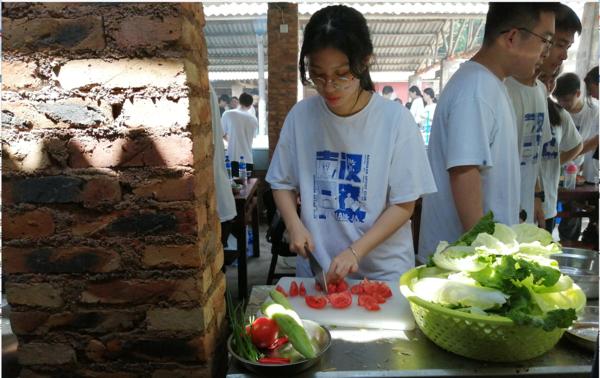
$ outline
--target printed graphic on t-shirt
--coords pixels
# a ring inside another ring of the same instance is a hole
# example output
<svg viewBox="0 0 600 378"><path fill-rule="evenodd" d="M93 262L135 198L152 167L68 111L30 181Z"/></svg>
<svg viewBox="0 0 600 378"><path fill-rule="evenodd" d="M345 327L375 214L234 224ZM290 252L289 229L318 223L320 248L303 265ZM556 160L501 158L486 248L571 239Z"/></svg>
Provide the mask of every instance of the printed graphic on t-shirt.
<svg viewBox="0 0 600 378"><path fill-rule="evenodd" d="M558 144L556 138L556 134L555 127L550 127L552 136L550 140L543 144L542 153L542 160L554 160L558 158L559 152Z"/></svg>
<svg viewBox="0 0 600 378"><path fill-rule="evenodd" d="M365 155L324 150L316 152L316 173L315 177L313 206L315 219L327 219L332 218L340 222L358 223L364 223L366 212L365 205L367 194L369 155Z"/></svg>
<svg viewBox="0 0 600 378"><path fill-rule="evenodd" d="M523 136L521 160L521 165L534 164L538 161L542 137L542 132L544 120L544 112L538 113L525 113L523 121Z"/></svg>

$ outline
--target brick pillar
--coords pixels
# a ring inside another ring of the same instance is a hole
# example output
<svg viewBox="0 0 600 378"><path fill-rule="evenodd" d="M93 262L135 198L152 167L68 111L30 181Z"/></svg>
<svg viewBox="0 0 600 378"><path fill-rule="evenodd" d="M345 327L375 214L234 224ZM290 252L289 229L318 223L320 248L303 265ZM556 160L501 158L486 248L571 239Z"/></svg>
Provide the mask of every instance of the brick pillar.
<svg viewBox="0 0 600 378"><path fill-rule="evenodd" d="M269 111L268 120L269 157L271 157L278 141L280 132L287 114L296 102L297 94L298 60L298 5L291 3L269 3L268 12L268 107ZM281 24L287 24L287 33L282 33L280 28Z"/></svg>
<svg viewBox="0 0 600 378"><path fill-rule="evenodd" d="M19 341L18 355L23 377L210 377L223 366L214 350L223 337L225 277L221 271L223 260L213 181L211 121L208 90L207 53L203 31L204 17L201 5L192 3L36 3L3 3L2 180L2 259L13 330Z"/></svg>

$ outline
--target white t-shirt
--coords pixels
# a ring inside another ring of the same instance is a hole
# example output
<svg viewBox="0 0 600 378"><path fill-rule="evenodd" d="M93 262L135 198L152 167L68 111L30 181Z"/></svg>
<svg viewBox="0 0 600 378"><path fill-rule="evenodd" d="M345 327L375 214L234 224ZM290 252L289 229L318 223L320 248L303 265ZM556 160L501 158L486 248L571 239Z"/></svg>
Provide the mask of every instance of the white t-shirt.
<svg viewBox="0 0 600 378"><path fill-rule="evenodd" d="M231 161L239 162L241 156L243 156L246 163L253 164L252 149L252 142L256 131L258 127L258 123L255 117L250 114L246 111L240 108L227 111L222 115L221 121L223 128L223 132L227 134L228 142L227 150Z"/></svg>
<svg viewBox="0 0 600 378"><path fill-rule="evenodd" d="M542 187L545 193L545 200L543 204L545 218L548 219L556 216L557 212L557 195L560 176L560 152L570 150L576 147L582 140L569 113L561 107L560 112L561 122L560 126L551 126L551 139L543 144L542 153L542 159L540 167L540 176Z"/></svg>
<svg viewBox="0 0 600 378"><path fill-rule="evenodd" d="M479 167L482 184L483 205L484 213L492 209L496 221L510 225L518 223L520 178L515 117L511 102L504 85L494 74L481 64L471 61L467 61L461 65L445 87L438 101L434 117L428 150L428 156L439 192L424 197L423 203L418 254L425 259L431 255L440 241L455 242L464 232L457 211L453 197L448 169L453 167L474 165Z"/></svg>
<svg viewBox="0 0 600 378"><path fill-rule="evenodd" d="M419 130L407 109L383 98L377 94L373 94L369 102L360 112L348 117L340 117L329 111L321 95L307 98L296 104L287 115L266 179L273 189L293 190L299 192L301 197L301 220L311 234L315 247L315 256L326 271L329 267L332 259L368 231L386 208L392 205L416 200L422 195L436 190ZM409 221L360 261L359 271L349 277L388 280L396 280L403 273L414 266L414 252L410 222ZM298 256L296 275L301 276L312 276L307 259Z"/></svg>
<svg viewBox="0 0 600 378"><path fill-rule="evenodd" d="M422 98L420 97L416 97L411 103L410 113L411 113L416 123L420 125L421 121L422 113L424 110L424 102Z"/></svg>
<svg viewBox="0 0 600 378"><path fill-rule="evenodd" d="M210 101L212 116L212 124L214 151L213 162L213 168L216 192L217 210L220 221L223 222L233 219L237 215L235 201L225 167L223 132L221 125L220 113L218 103L218 99L214 90L211 85L210 90Z"/></svg>
<svg viewBox="0 0 600 378"><path fill-rule="evenodd" d="M584 106L579 113L571 113L572 119L584 142L589 139L595 136L597 139L599 131L599 122L598 115L599 109L597 100L583 99ZM587 182L598 183L598 168L599 170L598 160L592 159L595 149L584 154L583 159L579 158L575 161L579 165L583 162L582 174Z"/></svg>
<svg viewBox="0 0 600 378"><path fill-rule="evenodd" d="M535 186L539 173L543 141L551 140L551 132L548 116L547 97L545 87L539 80L532 86L522 84L512 77L508 77L505 81L505 85L515 111L517 126L520 163L521 184L520 193L521 209L525 210L527 214L526 223L535 223L534 211Z"/></svg>

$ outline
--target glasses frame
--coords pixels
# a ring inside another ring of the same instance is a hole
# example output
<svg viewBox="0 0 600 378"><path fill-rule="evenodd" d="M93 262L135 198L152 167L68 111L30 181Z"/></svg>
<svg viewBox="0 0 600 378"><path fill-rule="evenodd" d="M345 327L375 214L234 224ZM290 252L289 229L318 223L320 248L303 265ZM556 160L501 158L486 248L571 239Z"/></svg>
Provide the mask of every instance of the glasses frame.
<svg viewBox="0 0 600 378"><path fill-rule="evenodd" d="M536 33L524 27L518 27L517 30L528 33L537 37L545 44L546 49L550 49L554 44L554 41ZM501 30L500 34L503 34L508 32L513 29L502 31Z"/></svg>
<svg viewBox="0 0 600 378"><path fill-rule="evenodd" d="M348 88L353 80L357 78L349 72L348 76L339 76L334 79L326 79L319 77L313 78L309 73L307 80L309 86L319 89L325 89L330 82L332 87L337 90L343 90Z"/></svg>

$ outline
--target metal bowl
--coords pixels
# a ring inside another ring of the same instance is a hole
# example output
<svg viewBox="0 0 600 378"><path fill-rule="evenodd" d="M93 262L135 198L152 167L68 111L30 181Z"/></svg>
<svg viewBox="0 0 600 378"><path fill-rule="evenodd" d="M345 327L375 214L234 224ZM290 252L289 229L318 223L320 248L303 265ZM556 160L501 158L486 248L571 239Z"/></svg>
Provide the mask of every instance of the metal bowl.
<svg viewBox="0 0 600 378"><path fill-rule="evenodd" d="M588 299L598 299L599 269L599 255L597 251L574 248L563 248L563 253L552 255L552 258L558 261L561 272L571 277L576 284L582 289Z"/></svg>
<svg viewBox="0 0 600 378"><path fill-rule="evenodd" d="M586 306L582 314L578 318L576 322L566 331L565 335L569 340L582 347L591 351L595 351L598 338L599 326L599 308L596 306Z"/></svg>
<svg viewBox="0 0 600 378"><path fill-rule="evenodd" d="M273 357L284 356L289 357L293 361L288 364L272 365L262 364L244 359L235 353L232 348L232 336L229 337L227 345L229 352L235 361L243 367L262 376L267 375L283 377L287 375L296 374L309 368L316 364L331 345L331 335L328 329L311 320L302 319L303 325L309 336L313 341L313 343L318 349L317 355L313 358L307 360L291 347L289 342L286 347L281 349L280 353L276 353Z"/></svg>

